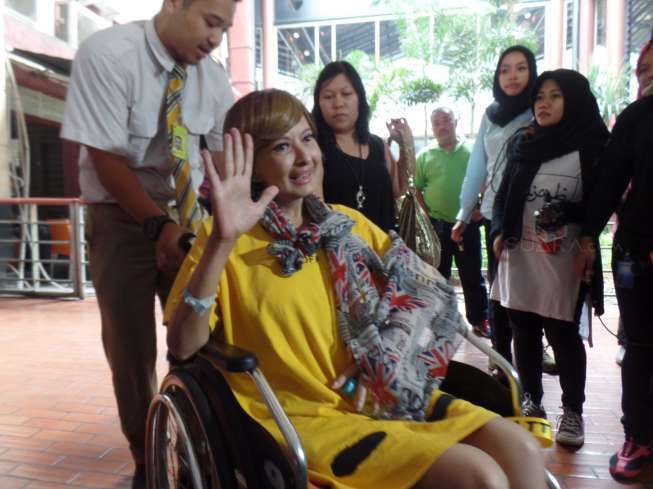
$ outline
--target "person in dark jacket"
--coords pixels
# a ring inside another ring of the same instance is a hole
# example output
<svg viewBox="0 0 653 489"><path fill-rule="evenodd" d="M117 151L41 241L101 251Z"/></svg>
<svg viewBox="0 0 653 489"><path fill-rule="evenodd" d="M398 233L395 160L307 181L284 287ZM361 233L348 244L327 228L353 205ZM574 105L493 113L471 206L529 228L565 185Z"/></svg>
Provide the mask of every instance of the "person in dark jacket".
<svg viewBox="0 0 653 489"><path fill-rule="evenodd" d="M609 464L610 472L617 480L631 479L638 476L645 461L650 458L653 432L653 322L649 306L653 295L653 194L653 93L653 42L651 41L643 48L637 70L641 98L626 108L618 118L602 160L602 174L588 210L588 218L583 226L577 270L580 274L592 269L596 254L594 240L600 233L612 213L617 210L619 226L613 240L612 267L620 315L625 334L625 352L622 363L622 405L625 440L621 449L611 457Z"/></svg>
<svg viewBox="0 0 653 489"><path fill-rule="evenodd" d="M603 314L601 273L597 273L590 287L579 278L574 270L576 243L597 173L597 162L609 135L589 86L587 79L575 71L561 69L545 72L539 76L533 89L532 106L535 119L530 126L517 132L509 143L507 167L494 204L492 230L495 254L499 260L497 276L491 290L491 296L506 308L514 336L516 364L526 392L523 409L525 415L547 416L542 407L542 334L543 330L554 351L559 370L563 410L557 429L556 442L567 446L580 447L584 442L584 427L582 413L586 373L586 353L579 329L581 310L589 291L597 314Z"/></svg>

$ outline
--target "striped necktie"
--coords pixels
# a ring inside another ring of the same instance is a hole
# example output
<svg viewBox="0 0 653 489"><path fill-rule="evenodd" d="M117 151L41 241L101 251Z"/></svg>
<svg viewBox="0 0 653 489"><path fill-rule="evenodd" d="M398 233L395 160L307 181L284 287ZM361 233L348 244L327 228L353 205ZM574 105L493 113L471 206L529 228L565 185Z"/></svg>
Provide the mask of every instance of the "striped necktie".
<svg viewBox="0 0 653 489"><path fill-rule="evenodd" d="M188 159L188 134L182 122L181 103L181 97L186 77L186 70L181 66L176 64L169 76L166 94L166 122L169 150L175 183L175 192L180 224L195 232L202 218L202 212L197 200L197 194L192 185L190 166Z"/></svg>

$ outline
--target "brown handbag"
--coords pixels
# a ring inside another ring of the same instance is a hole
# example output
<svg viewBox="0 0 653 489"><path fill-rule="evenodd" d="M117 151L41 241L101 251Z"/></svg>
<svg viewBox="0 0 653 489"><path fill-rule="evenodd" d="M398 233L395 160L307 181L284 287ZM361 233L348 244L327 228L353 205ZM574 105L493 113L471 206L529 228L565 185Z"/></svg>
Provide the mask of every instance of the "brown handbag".
<svg viewBox="0 0 653 489"><path fill-rule="evenodd" d="M423 260L437 269L440 263L441 246L440 241L433 227L426 211L422 196L420 192L414 185L413 177L409 175L408 182L408 188L405 194L397 199L397 209L399 234L407 245Z"/></svg>

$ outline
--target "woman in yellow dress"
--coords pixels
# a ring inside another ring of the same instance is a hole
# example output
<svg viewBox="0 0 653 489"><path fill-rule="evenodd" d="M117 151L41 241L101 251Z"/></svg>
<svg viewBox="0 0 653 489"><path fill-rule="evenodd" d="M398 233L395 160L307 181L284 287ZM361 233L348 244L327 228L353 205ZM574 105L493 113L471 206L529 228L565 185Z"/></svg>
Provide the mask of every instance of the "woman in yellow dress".
<svg viewBox="0 0 653 489"><path fill-rule="evenodd" d="M211 188L212 218L206 220L176 280L166 306L167 340L171 356L181 360L192 357L213 335L256 353L260 366L302 439L307 458L311 484L318 487L371 489L430 488L465 489L487 488L542 489L546 487L543 457L535 440L522 428L466 401L455 400L436 390L430 398L423 420L376 419L364 413L366 380L361 374L355 400L342 394L342 384L355 370L351 344L342 339L342 320L356 313L355 308L342 315L342 286L323 238L324 222L336 222L327 232L353 237L382 258L392 247L391 238L358 212L340 205L326 206L314 195L322 195L323 162L311 116L296 98L278 89L251 93L237 102L226 117L225 160L215 166L207 154L203 157ZM282 437L248 376L227 375L227 380L244 409L281 441ZM325 221L316 218L320 211L328 215ZM437 403L445 409L431 409Z"/></svg>

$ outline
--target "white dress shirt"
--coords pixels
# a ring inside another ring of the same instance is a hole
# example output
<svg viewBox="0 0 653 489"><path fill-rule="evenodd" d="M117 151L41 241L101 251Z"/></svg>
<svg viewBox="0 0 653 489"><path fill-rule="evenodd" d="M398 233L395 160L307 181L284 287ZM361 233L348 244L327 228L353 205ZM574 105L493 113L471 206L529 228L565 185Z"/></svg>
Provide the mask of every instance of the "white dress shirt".
<svg viewBox="0 0 653 489"><path fill-rule="evenodd" d="M61 137L81 144L80 161L80 185L83 198L89 203L116 202L99 181L85 145L126 157L127 163L154 201L164 203L174 199L174 184L168 152L165 118L165 96L169 73L173 69L175 62L156 34L153 19L108 28L89 37L80 47L74 60L71 81L67 94ZM198 188L203 178L199 148L199 135L205 135L209 150L221 151L224 115L234 100L229 80L222 66L208 56L196 65L187 66L187 76L182 96L182 120L189 132L188 151L194 187Z"/></svg>

